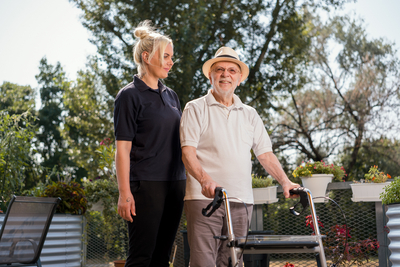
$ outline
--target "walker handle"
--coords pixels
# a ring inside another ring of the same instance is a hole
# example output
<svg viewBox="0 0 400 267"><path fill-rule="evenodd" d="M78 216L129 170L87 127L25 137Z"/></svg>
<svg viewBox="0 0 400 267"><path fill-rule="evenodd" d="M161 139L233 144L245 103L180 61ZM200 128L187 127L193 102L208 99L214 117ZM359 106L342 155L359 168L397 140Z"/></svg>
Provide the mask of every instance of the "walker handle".
<svg viewBox="0 0 400 267"><path fill-rule="evenodd" d="M306 190L308 190L308 189L303 187L299 187L297 188L292 189L289 191L291 195L292 195L296 194L300 196L300 201L297 203L296 203L294 207L290 207L289 209L292 214L297 216L301 214L306 208L309 205L308 198ZM295 211L295 209L298 204L300 204L303 206L303 210L299 213L300 212Z"/></svg>
<svg viewBox="0 0 400 267"><path fill-rule="evenodd" d="M221 187L216 187L215 191L215 195L214 199L207 207L202 209L202 215L208 217L210 217L221 205L223 201L223 194L222 192L223 188ZM207 212L212 206L212 210L207 214Z"/></svg>

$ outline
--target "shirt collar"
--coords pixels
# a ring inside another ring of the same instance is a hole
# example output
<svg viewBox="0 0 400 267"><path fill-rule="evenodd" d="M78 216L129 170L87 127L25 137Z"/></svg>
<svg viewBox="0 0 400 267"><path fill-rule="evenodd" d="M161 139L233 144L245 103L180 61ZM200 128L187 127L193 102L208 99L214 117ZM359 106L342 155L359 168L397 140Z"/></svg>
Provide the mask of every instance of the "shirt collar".
<svg viewBox="0 0 400 267"><path fill-rule="evenodd" d="M134 81L133 81L135 86L138 90L142 92L146 90L153 89L151 88L136 75L134 75ZM166 87L159 79L158 84L158 90L159 88L161 92L164 92L166 89Z"/></svg>
<svg viewBox="0 0 400 267"><path fill-rule="evenodd" d="M206 101L209 106L216 105L221 106L219 107L224 107L226 106L222 104L218 102L217 102L215 98L211 92L211 89L209 89L207 94L206 97ZM235 94L233 96L233 105L235 109L243 109L243 104L239 97Z"/></svg>

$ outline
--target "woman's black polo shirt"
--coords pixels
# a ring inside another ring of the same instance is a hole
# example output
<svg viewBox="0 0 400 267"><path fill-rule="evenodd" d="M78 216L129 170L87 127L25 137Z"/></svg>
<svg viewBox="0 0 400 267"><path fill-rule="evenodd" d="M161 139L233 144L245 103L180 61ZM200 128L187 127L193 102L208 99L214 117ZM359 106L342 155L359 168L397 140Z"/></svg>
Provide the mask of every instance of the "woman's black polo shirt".
<svg viewBox="0 0 400 267"><path fill-rule="evenodd" d="M143 180L150 181L173 181L186 179L184 166L181 157L181 151L179 135L179 128L181 113L180 103L177 94L172 90L164 85L159 80L158 85L159 90L154 90L149 87L135 75L134 81L119 91L115 99L114 118L114 128L116 140L132 141L132 148L130 154L130 181L137 181Z"/></svg>

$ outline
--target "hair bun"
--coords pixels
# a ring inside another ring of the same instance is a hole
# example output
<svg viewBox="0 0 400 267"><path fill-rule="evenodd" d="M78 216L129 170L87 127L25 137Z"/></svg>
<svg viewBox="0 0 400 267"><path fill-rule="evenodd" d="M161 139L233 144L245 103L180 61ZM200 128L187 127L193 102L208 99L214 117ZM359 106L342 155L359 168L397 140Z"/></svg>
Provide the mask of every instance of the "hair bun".
<svg viewBox="0 0 400 267"><path fill-rule="evenodd" d="M149 36L149 32L147 28L145 27L139 27L135 29L134 33L135 37L142 39L147 38L145 37Z"/></svg>

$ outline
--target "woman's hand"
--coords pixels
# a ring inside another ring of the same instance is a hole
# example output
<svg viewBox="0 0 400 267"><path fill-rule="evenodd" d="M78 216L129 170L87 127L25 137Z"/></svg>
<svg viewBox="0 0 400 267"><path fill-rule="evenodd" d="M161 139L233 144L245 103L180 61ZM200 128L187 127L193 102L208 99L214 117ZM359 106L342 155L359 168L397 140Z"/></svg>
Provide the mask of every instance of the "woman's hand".
<svg viewBox="0 0 400 267"><path fill-rule="evenodd" d="M124 220L128 221L133 222L132 214L134 216L136 216L135 207L135 203L133 195L131 193L129 194L121 194L119 195L118 204L118 213Z"/></svg>

